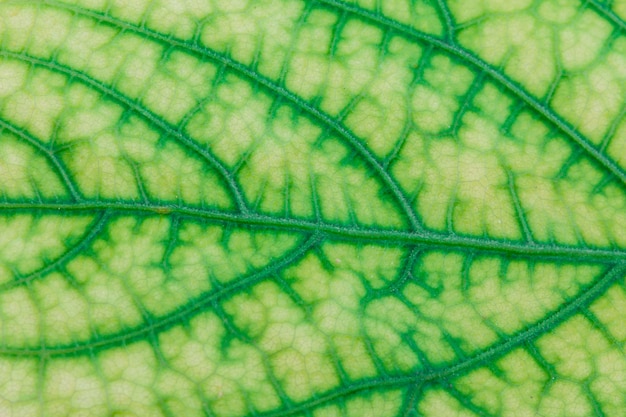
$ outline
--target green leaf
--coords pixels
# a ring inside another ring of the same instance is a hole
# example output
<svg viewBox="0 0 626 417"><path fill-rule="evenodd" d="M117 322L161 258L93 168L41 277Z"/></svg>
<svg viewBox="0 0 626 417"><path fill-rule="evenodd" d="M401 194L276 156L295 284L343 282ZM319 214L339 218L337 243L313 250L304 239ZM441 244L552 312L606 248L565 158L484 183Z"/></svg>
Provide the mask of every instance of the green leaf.
<svg viewBox="0 0 626 417"><path fill-rule="evenodd" d="M25 417L366 416L622 416L626 406L626 66L626 3L622 0L359 0L44 0L0 0L0 415Z"/></svg>

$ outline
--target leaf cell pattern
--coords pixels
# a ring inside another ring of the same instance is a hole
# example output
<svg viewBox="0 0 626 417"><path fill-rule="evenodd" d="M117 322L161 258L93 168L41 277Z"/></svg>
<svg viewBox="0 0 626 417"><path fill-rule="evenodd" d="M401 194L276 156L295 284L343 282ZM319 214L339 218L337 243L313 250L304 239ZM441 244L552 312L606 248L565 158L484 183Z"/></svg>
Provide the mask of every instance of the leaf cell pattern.
<svg viewBox="0 0 626 417"><path fill-rule="evenodd" d="M233 1L9 0L0 2L0 376L0 416L383 416L621 416L626 406L626 332L622 323L626 310L626 2L591 0L289 0Z"/></svg>

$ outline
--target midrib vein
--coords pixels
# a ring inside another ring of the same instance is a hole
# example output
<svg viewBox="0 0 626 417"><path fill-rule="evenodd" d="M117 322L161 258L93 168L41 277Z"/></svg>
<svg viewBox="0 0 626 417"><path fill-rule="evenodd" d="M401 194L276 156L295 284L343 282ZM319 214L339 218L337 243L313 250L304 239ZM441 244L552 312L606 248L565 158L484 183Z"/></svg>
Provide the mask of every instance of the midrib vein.
<svg viewBox="0 0 626 417"><path fill-rule="evenodd" d="M259 214L244 214L191 207L128 201L83 201L79 203L71 202L0 202L0 211L69 213L82 214L108 210L113 217L126 215L139 216L159 215L163 216L176 215L183 218L195 219L207 222L224 222L238 226L247 226L264 229L289 231L296 233L320 233L329 240L347 241L402 246L416 245L432 249L443 249L470 252L488 253L539 260L556 260L564 262L609 264L626 263L626 251L622 250L537 243L532 244L521 242L493 239L478 238L453 234L445 234L432 231L419 231L399 230L337 224Z"/></svg>

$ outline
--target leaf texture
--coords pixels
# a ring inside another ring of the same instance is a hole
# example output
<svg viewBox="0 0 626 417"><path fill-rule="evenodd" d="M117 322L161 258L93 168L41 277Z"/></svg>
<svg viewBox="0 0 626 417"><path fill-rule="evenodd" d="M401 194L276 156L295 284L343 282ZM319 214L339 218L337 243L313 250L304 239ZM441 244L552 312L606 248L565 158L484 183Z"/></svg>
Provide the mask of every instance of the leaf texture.
<svg viewBox="0 0 626 417"><path fill-rule="evenodd" d="M0 7L0 416L268 416L464 416L621 416L626 408L625 318L626 309L626 3L622 0L361 0L174 0L5 1Z"/></svg>

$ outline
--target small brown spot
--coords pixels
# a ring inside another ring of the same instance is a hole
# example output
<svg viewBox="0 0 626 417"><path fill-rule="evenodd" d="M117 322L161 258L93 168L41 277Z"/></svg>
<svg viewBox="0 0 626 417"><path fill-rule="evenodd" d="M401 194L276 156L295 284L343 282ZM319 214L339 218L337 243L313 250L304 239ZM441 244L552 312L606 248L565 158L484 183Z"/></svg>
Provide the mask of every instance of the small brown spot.
<svg viewBox="0 0 626 417"><path fill-rule="evenodd" d="M166 215L171 213L172 212L171 208L167 207L155 207L151 209L158 214Z"/></svg>

